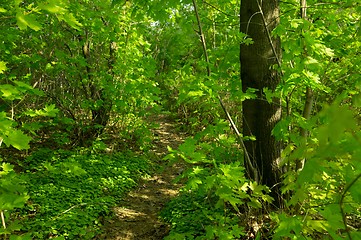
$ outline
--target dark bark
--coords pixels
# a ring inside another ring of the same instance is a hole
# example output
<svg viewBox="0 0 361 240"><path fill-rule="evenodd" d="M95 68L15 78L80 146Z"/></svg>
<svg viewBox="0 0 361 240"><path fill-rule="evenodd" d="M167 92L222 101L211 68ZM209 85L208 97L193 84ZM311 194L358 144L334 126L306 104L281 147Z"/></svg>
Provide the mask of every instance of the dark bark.
<svg viewBox="0 0 361 240"><path fill-rule="evenodd" d="M97 102L98 106L93 106L90 108L92 117L91 120L90 125L79 130L78 137L79 144L83 146L87 146L102 133L107 124L110 117L110 113L112 105L111 100L107 97L102 88L98 86L96 81L93 77L93 69L91 68L92 64L90 50L90 41L88 38L88 33L86 33L85 43L83 44L82 49L83 56L86 62L86 71L89 82L86 86L83 83L84 94L87 99L91 100L95 103ZM111 43L109 48L110 58L108 64L109 71L113 74L113 65L115 60L114 53L116 47L115 43Z"/></svg>
<svg viewBox="0 0 361 240"><path fill-rule="evenodd" d="M277 25L279 21L279 11L278 0L256 1L258 0L241 0L240 16L240 28L241 32L246 33L255 42L249 46L241 44L240 58L242 87L244 92L251 88L257 89L257 98L243 101L243 132L244 136L256 136L256 141L245 141L246 149L252 161L252 165L256 167L258 171L259 182L268 186L272 189L274 197L278 198L278 188L280 181L280 177L278 165L280 157L281 147L279 142L275 140L271 133L275 125L281 119L281 108L279 98L274 98L272 103L268 103L265 98L263 92L264 87L274 91L280 80L280 75L277 71L272 69L272 65L279 65L281 56L280 43L280 39L271 37L271 32ZM248 172L250 178L257 180L257 176L253 173L250 165L245 162Z"/></svg>

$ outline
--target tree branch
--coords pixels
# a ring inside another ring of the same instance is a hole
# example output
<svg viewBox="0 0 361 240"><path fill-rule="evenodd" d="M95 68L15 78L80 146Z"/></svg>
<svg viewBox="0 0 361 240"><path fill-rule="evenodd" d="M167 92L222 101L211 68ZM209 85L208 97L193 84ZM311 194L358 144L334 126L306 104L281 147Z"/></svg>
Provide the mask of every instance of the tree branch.
<svg viewBox="0 0 361 240"><path fill-rule="evenodd" d="M273 43L270 32L269 33L268 29L264 14L260 3L259 0L257 0L258 7L259 9L259 13L261 14L263 23L264 25L268 40L271 46L272 51L276 59L277 63L278 66L281 67L281 62L277 53L273 44Z"/></svg>
<svg viewBox="0 0 361 240"><path fill-rule="evenodd" d="M202 2L209 6L225 15L231 17L236 17L232 15L231 15L227 13L226 13L213 5L205 1Z"/></svg>
<svg viewBox="0 0 361 240"><path fill-rule="evenodd" d="M245 155L246 162L252 170L256 182L259 183L260 181L259 175L257 169L253 165L242 138L228 111L227 110L220 96L218 95L217 97L219 101L221 106L227 117L227 118L236 134L239 141L240 142ZM204 53L205 57L205 60L207 64L207 70L208 78L211 74L211 73L209 65L209 59L208 57L206 44L204 36L200 19L196 2L195 0L192 0L193 2L194 9L197 20L199 31L199 33Z"/></svg>
<svg viewBox="0 0 361 240"><path fill-rule="evenodd" d="M345 189L342 195L339 203L340 207L340 209L344 225L346 233L347 233L349 239L352 240L352 236L351 235L348 226L347 228L346 215L344 211L343 204L344 199L346 195L346 194L349 190L356 182L360 177L361 179L361 172Z"/></svg>

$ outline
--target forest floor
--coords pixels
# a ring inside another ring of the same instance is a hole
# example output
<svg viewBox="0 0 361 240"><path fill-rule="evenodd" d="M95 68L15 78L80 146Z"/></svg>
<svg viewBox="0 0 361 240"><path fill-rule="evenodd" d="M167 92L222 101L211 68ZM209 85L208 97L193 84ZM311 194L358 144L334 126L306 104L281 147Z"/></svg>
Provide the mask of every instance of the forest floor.
<svg viewBox="0 0 361 240"><path fill-rule="evenodd" d="M183 141L185 137L184 133L179 132L174 121L164 115L151 118L150 121L154 121L154 123L159 124L159 128L153 130L156 138L152 151L154 156L155 166L159 166L151 178L142 179L137 188L129 193L118 206L113 209L114 213L114 217L106 221L104 228L104 233L96 239L121 240L161 240L168 234L170 227L159 219L159 213L168 201L178 194L181 184L174 183L174 179L179 175L182 170L182 166L178 164L170 166L162 159L168 152L167 145L173 149L177 148Z"/></svg>

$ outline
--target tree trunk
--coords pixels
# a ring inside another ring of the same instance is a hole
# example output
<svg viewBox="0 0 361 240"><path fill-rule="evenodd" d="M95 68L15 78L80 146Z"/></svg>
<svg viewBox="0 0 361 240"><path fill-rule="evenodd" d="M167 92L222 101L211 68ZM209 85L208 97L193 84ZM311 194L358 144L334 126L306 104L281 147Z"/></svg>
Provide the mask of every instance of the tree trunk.
<svg viewBox="0 0 361 240"><path fill-rule="evenodd" d="M271 134L272 130L281 117L281 107L279 98L274 98L272 103L268 103L264 96L263 89L267 88L274 91L280 80L280 75L277 71L272 69L273 65L280 64L281 53L280 46L280 40L271 36L271 32L277 25L279 21L279 9L278 0L269 0L265 1L253 0L242 0L240 11L240 28L241 32L245 33L252 39L254 43L249 45L241 44L240 56L242 88L244 93L250 88L257 89L257 98L243 101L243 132L244 136L255 136L255 141L246 141L245 145L253 166L257 169L259 175L255 177L250 165L245 163L250 178L257 180L261 183L270 187L274 197L278 198L278 185L280 182L280 175L278 167L281 149L281 145Z"/></svg>

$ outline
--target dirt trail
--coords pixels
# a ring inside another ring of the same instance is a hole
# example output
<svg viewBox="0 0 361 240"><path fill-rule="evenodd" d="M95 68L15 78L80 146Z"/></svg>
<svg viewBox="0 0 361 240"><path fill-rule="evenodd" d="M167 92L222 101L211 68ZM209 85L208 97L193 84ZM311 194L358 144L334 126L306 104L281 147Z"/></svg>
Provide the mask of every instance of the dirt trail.
<svg viewBox="0 0 361 240"><path fill-rule="evenodd" d="M181 170L181 166L165 166L164 171L160 171L150 178L144 179L141 181L138 188L130 192L126 198L122 202L119 207L114 208L115 217L105 223L105 233L97 239L128 240L160 240L168 234L169 230L169 226L161 222L158 217L160 211L168 201L178 193L180 185L173 183L174 178L178 176ZM160 127L153 132L158 138L154 144L154 153L156 160L159 162L160 168L165 165L160 160L168 153L167 146L175 148L184 141L185 135L177 132L174 123L165 116L158 116L152 120L159 123Z"/></svg>

